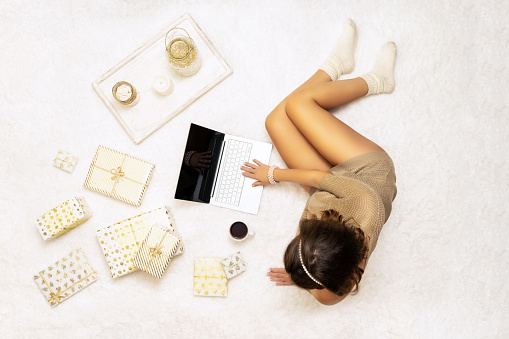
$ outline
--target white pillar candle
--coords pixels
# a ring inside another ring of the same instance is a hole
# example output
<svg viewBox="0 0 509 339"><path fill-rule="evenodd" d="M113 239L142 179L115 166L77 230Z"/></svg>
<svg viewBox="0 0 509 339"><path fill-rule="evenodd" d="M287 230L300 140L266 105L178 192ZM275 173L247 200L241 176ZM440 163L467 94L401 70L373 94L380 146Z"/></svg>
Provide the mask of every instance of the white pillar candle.
<svg viewBox="0 0 509 339"><path fill-rule="evenodd" d="M153 84L153 89L158 93L165 96L169 95L173 92L174 88L174 85L171 79L163 75L161 75L156 78Z"/></svg>

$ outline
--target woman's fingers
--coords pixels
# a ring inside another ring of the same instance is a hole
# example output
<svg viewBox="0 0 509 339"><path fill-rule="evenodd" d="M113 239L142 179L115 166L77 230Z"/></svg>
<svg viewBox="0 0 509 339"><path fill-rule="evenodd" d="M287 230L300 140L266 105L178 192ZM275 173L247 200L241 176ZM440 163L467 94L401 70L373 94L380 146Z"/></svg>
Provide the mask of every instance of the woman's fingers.
<svg viewBox="0 0 509 339"><path fill-rule="evenodd" d="M252 186L252 187L256 187L264 184L260 181L257 181L253 183Z"/></svg>
<svg viewBox="0 0 509 339"><path fill-rule="evenodd" d="M249 162L245 162L244 164L249 167L254 168L258 167L258 166L254 164Z"/></svg>
<svg viewBox="0 0 509 339"><path fill-rule="evenodd" d="M264 164L256 159L253 159L253 163L254 162L259 166L265 165Z"/></svg>
<svg viewBox="0 0 509 339"><path fill-rule="evenodd" d="M284 268L270 268L269 274L270 273L281 273L288 274Z"/></svg>
<svg viewBox="0 0 509 339"><path fill-rule="evenodd" d="M241 170L251 173L254 173L254 169L252 168L247 167L243 166L239 167L241 168Z"/></svg>
<svg viewBox="0 0 509 339"><path fill-rule="evenodd" d="M254 174L247 172L242 172L242 175L249 178L255 179Z"/></svg>

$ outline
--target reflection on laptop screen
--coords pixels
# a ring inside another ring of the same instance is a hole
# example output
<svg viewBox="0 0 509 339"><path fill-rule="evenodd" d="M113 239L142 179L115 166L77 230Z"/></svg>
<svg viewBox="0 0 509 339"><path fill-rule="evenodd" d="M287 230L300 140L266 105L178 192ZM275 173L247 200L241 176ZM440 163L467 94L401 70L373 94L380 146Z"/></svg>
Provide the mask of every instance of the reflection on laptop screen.
<svg viewBox="0 0 509 339"><path fill-rule="evenodd" d="M182 163L175 196L176 199L180 199L208 203L210 202L210 197L221 152L221 148L224 138L224 134L212 130L192 123L191 125Z"/></svg>

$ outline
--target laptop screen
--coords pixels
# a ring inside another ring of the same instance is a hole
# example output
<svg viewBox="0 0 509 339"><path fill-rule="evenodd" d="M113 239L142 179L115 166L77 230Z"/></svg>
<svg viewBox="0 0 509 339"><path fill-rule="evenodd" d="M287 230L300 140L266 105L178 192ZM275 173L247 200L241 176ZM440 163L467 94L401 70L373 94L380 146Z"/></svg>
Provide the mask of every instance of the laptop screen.
<svg viewBox="0 0 509 339"><path fill-rule="evenodd" d="M215 178L215 174L220 160L222 146L224 138L224 134L195 124L191 124L184 154L183 158L175 195L175 199L186 200L205 203L210 203L210 197Z"/></svg>

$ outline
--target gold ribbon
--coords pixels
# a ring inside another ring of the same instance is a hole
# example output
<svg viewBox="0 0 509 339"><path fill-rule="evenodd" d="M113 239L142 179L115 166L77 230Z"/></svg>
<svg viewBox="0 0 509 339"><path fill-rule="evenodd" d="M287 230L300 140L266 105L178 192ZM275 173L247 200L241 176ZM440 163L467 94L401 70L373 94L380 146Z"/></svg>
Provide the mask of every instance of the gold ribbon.
<svg viewBox="0 0 509 339"><path fill-rule="evenodd" d="M145 267L144 270L146 270L150 265L153 259L157 256L162 254L162 248L164 247L162 244L165 238L168 233L166 230L165 233L158 245L155 246L157 247L152 247L149 249L151 257L148 263ZM147 237L147 239L150 235L155 226L154 226Z"/></svg>
<svg viewBox="0 0 509 339"><path fill-rule="evenodd" d="M111 178L111 180L115 180L115 183L118 184L119 180L123 177L125 177L124 171L123 173L122 170L121 166L120 166L116 168L118 169L111 169L110 171L113 175Z"/></svg>
<svg viewBox="0 0 509 339"><path fill-rule="evenodd" d="M65 298L64 297L63 295L59 295L64 291L60 291L55 294L56 293L51 292L49 296L49 300L50 302L59 303L61 298Z"/></svg>
<svg viewBox="0 0 509 339"><path fill-rule="evenodd" d="M85 277L66 288L66 289L58 291L57 293L54 293L50 286L50 285L44 277L42 271L38 273L48 288L50 292L49 298L49 302L59 303L60 302L60 298L64 298L68 296L66 295L67 296L61 295L61 294L78 284L87 279L96 273L95 271L94 271Z"/></svg>
<svg viewBox="0 0 509 339"><path fill-rule="evenodd" d="M162 241L163 241L166 234L163 236L163 240L161 240L161 244L160 242L156 247L151 247L150 249L150 253L152 257L155 257L162 254L162 248L164 248L163 244L162 246Z"/></svg>

